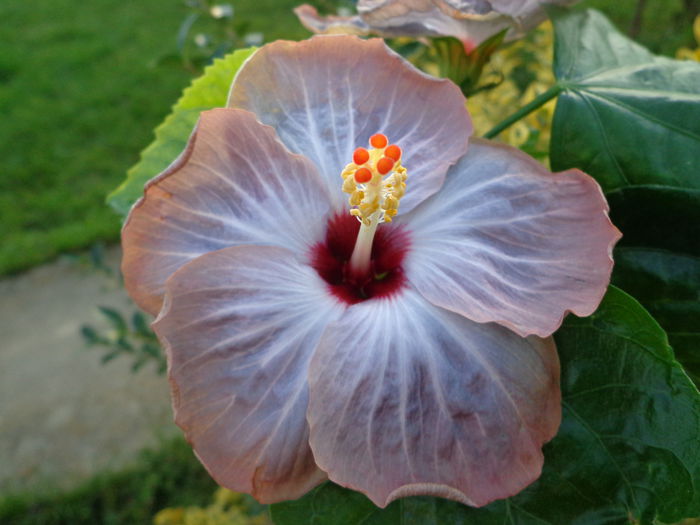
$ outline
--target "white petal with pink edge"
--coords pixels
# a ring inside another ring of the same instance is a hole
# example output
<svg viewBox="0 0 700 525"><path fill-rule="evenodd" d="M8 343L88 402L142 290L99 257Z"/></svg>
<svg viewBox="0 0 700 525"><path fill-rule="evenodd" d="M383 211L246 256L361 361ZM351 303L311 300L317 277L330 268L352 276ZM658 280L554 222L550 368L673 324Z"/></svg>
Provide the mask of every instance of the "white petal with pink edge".
<svg viewBox="0 0 700 525"><path fill-rule="evenodd" d="M370 28L358 15L345 17L332 15L326 16L321 16L315 7L307 4L303 4L294 8L294 12L297 16L302 24L310 31L314 33L325 34L343 34L368 35Z"/></svg>
<svg viewBox="0 0 700 525"><path fill-rule="evenodd" d="M153 326L167 352L176 423L180 426L202 462L217 482L231 490L250 493L260 501L267 503L297 498L325 479L325 474L317 468L308 445L308 427L305 417L308 395L307 376L309 360L323 331L343 310L329 295L325 285L311 267L296 260L290 251L273 247L239 246L204 255L184 266L169 279L163 311Z"/></svg>
<svg viewBox="0 0 700 525"><path fill-rule="evenodd" d="M340 35L323 35L300 42L278 41L265 46L255 53L238 72L231 89L228 105L253 111L263 123L274 127L282 140L291 150L311 158L325 178L338 210L345 206L346 199L341 190L340 173L351 160L355 147L367 147L370 136L381 132L403 149L402 162L409 172L411 179L411 190L402 201L401 210L408 210L439 189L446 171L465 152L472 126L461 91L449 81L431 77L420 72L390 49L379 39L363 40L354 36Z"/></svg>
<svg viewBox="0 0 700 525"><path fill-rule="evenodd" d="M278 141L272 128L260 124L253 114L243 110L217 109L203 113L184 153L162 174L147 185L144 197L132 209L122 232L123 258L122 269L127 290L140 307L155 315L160 310L165 280L181 266L204 253L243 243L278 245L301 253L323 237L324 219L330 208L330 198L314 166L305 158L292 154Z"/></svg>
<svg viewBox="0 0 700 525"><path fill-rule="evenodd" d="M450 172L441 191L413 213L398 218L410 226L413 245L406 263L407 279L433 304L452 310L478 322L498 322L522 335L548 336L559 327L566 313L570 311L582 316L590 315L598 306L609 284L613 263L611 255L613 247L622 234L609 221L607 204L598 184L589 176L575 169L553 175L533 159L511 147L479 139L471 141L469 151Z"/></svg>
<svg viewBox="0 0 700 525"><path fill-rule="evenodd" d="M415 37L426 36L452 36L461 40L471 49L499 31L510 26L511 19L493 12L488 4L475 5L470 2L461 2L457 4L444 0L412 0L408 2L404 0L359 0L357 8L363 19L378 34L385 36L411 36Z"/></svg>
<svg viewBox="0 0 700 525"><path fill-rule="evenodd" d="M318 465L338 484L366 493L381 508L396 498L411 495L437 495L477 506L515 494L539 477L543 461L541 446L555 434L561 419L558 360L552 339L522 338L497 324L480 324L426 302L416 291L408 290L392 299L368 301L350 307L341 319L328 327L312 360L309 373L310 395L308 413L311 447Z"/></svg>

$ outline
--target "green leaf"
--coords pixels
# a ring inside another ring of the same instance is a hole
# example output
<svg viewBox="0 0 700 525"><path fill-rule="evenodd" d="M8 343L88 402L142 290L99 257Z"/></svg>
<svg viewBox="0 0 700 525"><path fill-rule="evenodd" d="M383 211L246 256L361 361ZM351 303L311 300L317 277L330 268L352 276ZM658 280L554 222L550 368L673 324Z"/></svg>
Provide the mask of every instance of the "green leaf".
<svg viewBox="0 0 700 525"><path fill-rule="evenodd" d="M608 199L612 209L612 219L625 234L615 251L616 264L613 275L613 283L631 294L645 306L666 331L677 356L696 383L700 385L700 190L690 190L653 186L637 186L617 190L608 194Z"/></svg>
<svg viewBox="0 0 700 525"><path fill-rule="evenodd" d="M618 32L601 14L594 11L574 12L553 8L552 12L555 28L555 72L561 92L554 117L550 155L553 168L557 170L578 167L595 177L608 194L613 221L625 235L615 253L616 265L613 282L640 300L667 331L678 356L697 382L700 376L700 193L700 64L656 56Z"/></svg>
<svg viewBox="0 0 700 525"><path fill-rule="evenodd" d="M103 355L100 360L101 364L106 364L108 363L120 355L121 352L118 350L116 350Z"/></svg>
<svg viewBox="0 0 700 525"><path fill-rule="evenodd" d="M407 525L467 524L496 525L629 524L632 520L649 525L656 519L669 523L700 514L700 449L697 442L700 429L700 395L673 357L664 332L649 314L632 298L616 288L611 288L597 312L585 320L570 315L556 337L562 365L563 423L555 439L545 447L545 466L540 479L518 495L480 509L473 509L450 501L425 497L400 499L380 510L362 495L327 483L296 501L272 505L272 518L277 525L309 524L314 525L386 525L400 523Z"/></svg>
<svg viewBox="0 0 700 525"><path fill-rule="evenodd" d="M110 323L120 337L128 333L128 327L126 322L124 318L121 313L117 310L113 308L102 306L97 306L100 311Z"/></svg>
<svg viewBox="0 0 700 525"><path fill-rule="evenodd" d="M135 311L132 316L132 325L136 334L142 338L150 340L155 340L156 336L150 327L145 315L139 311Z"/></svg>
<svg viewBox="0 0 700 525"><path fill-rule="evenodd" d="M140 161L128 171L126 180L108 198L108 202L121 216L126 216L133 204L142 196L145 183L167 168L182 152L201 112L216 107L225 106L230 86L234 76L243 63L257 48L249 48L236 51L220 59L215 60L213 64L205 69L204 74L192 82L175 105L171 113L155 131L155 140L142 152Z"/></svg>
<svg viewBox="0 0 700 525"><path fill-rule="evenodd" d="M554 71L561 91L554 116L550 156L554 170L577 167L594 176L606 191L639 184L656 184L676 187L700 189L700 178L697 168L700 164L700 64L692 61L680 61L654 55L617 31L603 15L593 10L571 12L561 8L551 9L555 30Z"/></svg>
<svg viewBox="0 0 700 525"><path fill-rule="evenodd" d="M141 353L145 355L149 356L158 360L163 359L163 354L159 346L149 343L144 343L141 347Z"/></svg>
<svg viewBox="0 0 700 525"><path fill-rule="evenodd" d="M560 506L561 517L551 523L568 523L576 511L595 510L598 517L619 515L620 521L628 514L643 523L651 523L656 518L667 523L700 514L700 451L697 446L700 427L700 396L673 355L665 334L656 322L633 298L612 286L597 312L586 319L570 317L555 337L563 367L564 420L559 434L547 450L546 474L539 485L557 493L566 503Z"/></svg>
<svg viewBox="0 0 700 525"><path fill-rule="evenodd" d="M91 346L99 344L107 344L110 342L102 337L100 335L95 328L89 325L81 325L81 333L85 341L86 345Z"/></svg>

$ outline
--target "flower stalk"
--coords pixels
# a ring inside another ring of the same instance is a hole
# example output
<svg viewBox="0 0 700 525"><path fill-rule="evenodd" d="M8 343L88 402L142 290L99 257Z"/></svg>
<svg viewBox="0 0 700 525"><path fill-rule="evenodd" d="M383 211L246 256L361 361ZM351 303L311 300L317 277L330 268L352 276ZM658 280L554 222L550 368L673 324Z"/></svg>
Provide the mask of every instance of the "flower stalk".
<svg viewBox="0 0 700 525"><path fill-rule="evenodd" d="M548 102L548 101L557 96L565 89L560 84L556 84L534 99L519 110L508 117L484 134L484 138L491 139L496 137L503 131L518 121L522 119Z"/></svg>
<svg viewBox="0 0 700 525"><path fill-rule="evenodd" d="M357 278L362 278L366 276L370 270L372 247L379 220L370 220L368 225L362 221L348 267L350 276Z"/></svg>

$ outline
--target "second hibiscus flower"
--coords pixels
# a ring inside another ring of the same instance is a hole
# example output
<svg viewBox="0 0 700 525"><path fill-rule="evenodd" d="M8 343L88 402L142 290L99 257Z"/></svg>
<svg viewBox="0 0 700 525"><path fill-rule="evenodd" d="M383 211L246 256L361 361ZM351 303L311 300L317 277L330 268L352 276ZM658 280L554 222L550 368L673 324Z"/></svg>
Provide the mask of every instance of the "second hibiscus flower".
<svg viewBox="0 0 700 525"><path fill-rule="evenodd" d="M175 416L202 462L220 484L268 502L297 498L326 478L365 493L379 506L406 495L431 494L478 506L515 494L538 477L543 463L541 446L555 435L560 419L559 366L552 337L567 312L591 315L606 290L612 267L611 250L620 234L608 219L606 202L595 180L576 170L553 175L528 156L507 146L469 138L472 127L463 96L454 84L424 75L386 48L382 41L345 36L320 36L300 43L276 42L257 51L238 73L231 88L228 107L203 113L185 151L170 167L147 185L144 196L133 208L123 230L124 272L127 289L140 306L158 317L154 327L168 354Z"/></svg>
<svg viewBox="0 0 700 525"><path fill-rule="evenodd" d="M384 37L418 37L453 36L463 41L467 50L471 50L485 40L503 30L508 29L507 39L517 38L546 19L545 5L571 5L579 0L361 0L357 3L358 14L354 16L320 16L315 8L307 4L296 7L295 13L306 28L315 33L327 34L338 33L361 35L373 34Z"/></svg>

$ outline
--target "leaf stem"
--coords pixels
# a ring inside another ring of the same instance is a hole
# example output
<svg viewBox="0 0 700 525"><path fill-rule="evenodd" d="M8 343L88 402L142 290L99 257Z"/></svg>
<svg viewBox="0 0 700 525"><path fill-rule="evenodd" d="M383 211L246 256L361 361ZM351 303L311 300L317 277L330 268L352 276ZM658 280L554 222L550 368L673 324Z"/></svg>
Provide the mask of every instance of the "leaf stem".
<svg viewBox="0 0 700 525"><path fill-rule="evenodd" d="M529 103L516 112L511 115L487 132L484 136L485 138L490 139L495 137L503 131L519 120L523 118L543 105L547 102L561 93L563 88L560 84L556 84L534 99Z"/></svg>

